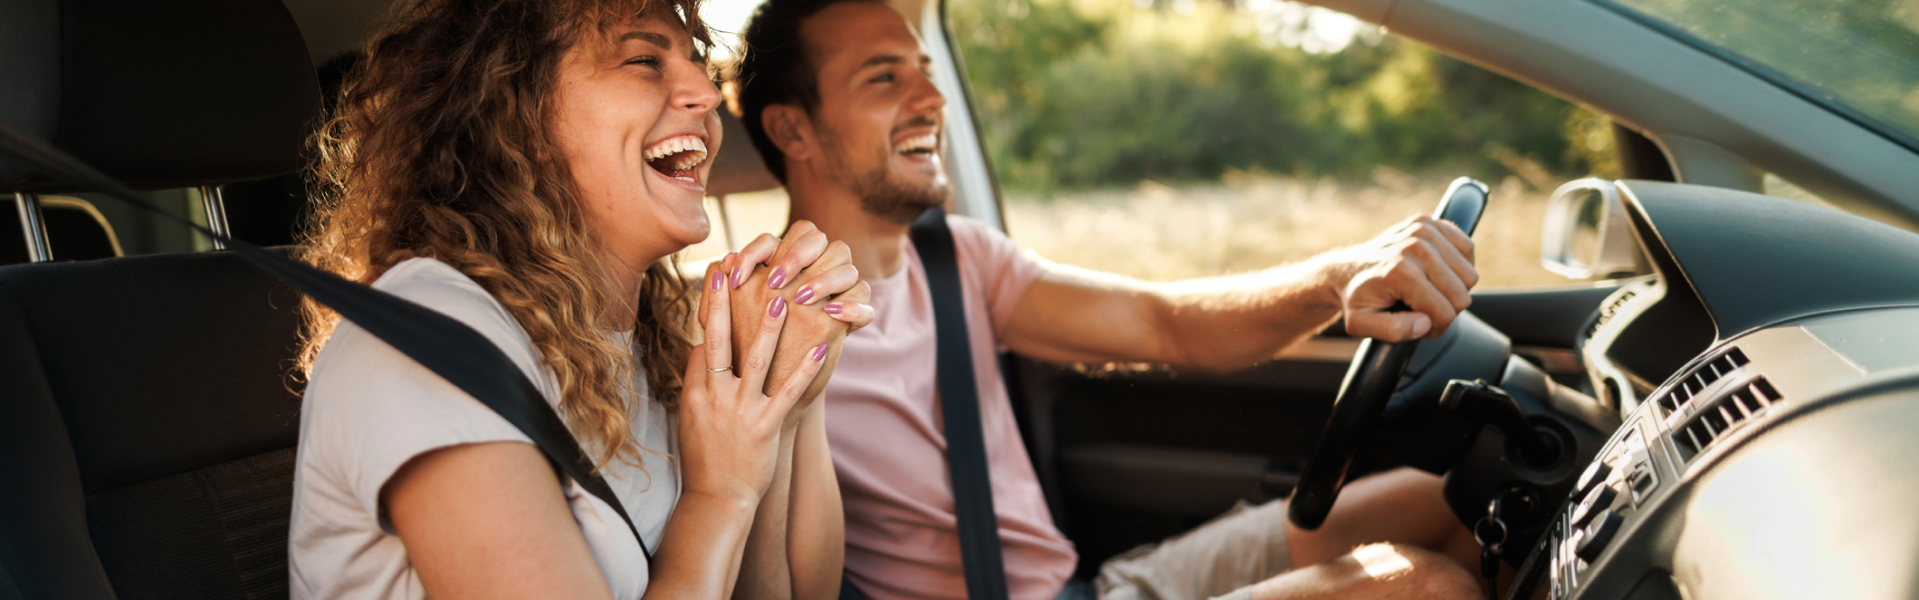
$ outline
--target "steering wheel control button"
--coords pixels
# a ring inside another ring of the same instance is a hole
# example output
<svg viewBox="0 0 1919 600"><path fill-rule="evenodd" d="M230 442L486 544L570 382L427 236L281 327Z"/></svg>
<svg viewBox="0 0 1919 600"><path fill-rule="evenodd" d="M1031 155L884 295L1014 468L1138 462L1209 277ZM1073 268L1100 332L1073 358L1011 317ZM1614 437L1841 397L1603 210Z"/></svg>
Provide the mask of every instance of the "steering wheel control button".
<svg viewBox="0 0 1919 600"><path fill-rule="evenodd" d="M1576 482L1574 494L1583 495L1589 493L1593 486L1604 481L1610 476L1612 469L1611 465L1602 460L1595 462L1585 470Z"/></svg>
<svg viewBox="0 0 1919 600"><path fill-rule="evenodd" d="M1618 494L1618 490L1611 485L1601 485L1585 496L1574 509L1572 515L1572 527L1577 528L1585 528L1601 511L1608 512Z"/></svg>
<svg viewBox="0 0 1919 600"><path fill-rule="evenodd" d="M1592 525L1583 530L1585 534L1578 542L1575 553L1578 558L1588 563L1593 562L1605 549L1623 524L1624 517L1611 510L1604 510L1594 521Z"/></svg>

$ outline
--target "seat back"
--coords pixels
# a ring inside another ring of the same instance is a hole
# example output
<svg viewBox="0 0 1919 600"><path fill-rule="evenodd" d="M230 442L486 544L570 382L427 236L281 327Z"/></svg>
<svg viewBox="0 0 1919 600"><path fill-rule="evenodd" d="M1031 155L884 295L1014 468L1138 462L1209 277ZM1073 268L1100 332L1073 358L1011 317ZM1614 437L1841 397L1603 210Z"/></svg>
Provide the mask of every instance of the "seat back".
<svg viewBox="0 0 1919 600"><path fill-rule="evenodd" d="M287 584L286 546L300 385L287 375L298 344L297 293L225 252L123 258L80 263L29 264L0 268L0 412L0 472L14 478L0 495L0 557L23 598L285 597Z"/></svg>
<svg viewBox="0 0 1919 600"><path fill-rule="evenodd" d="M297 344L298 294L228 253L217 252L0 266L0 533L0 599L286 598L286 547L300 385L288 378ZM279 0L7 0L0 2L0 72L11 84L0 92L0 119L37 135L140 190L215 185L297 171L304 138L319 112L318 84L297 27ZM69 191L73 187L0 159L0 191Z"/></svg>

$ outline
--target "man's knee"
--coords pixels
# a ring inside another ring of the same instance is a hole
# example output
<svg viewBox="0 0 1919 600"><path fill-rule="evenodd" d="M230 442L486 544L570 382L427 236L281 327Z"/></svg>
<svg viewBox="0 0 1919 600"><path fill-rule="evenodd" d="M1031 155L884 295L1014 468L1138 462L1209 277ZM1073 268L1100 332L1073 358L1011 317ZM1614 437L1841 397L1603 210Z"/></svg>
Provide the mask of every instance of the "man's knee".
<svg viewBox="0 0 1919 600"><path fill-rule="evenodd" d="M1440 554L1403 544L1371 544L1357 548L1349 555L1368 581L1379 586L1380 597L1395 598L1481 598L1486 593L1470 572L1456 562Z"/></svg>

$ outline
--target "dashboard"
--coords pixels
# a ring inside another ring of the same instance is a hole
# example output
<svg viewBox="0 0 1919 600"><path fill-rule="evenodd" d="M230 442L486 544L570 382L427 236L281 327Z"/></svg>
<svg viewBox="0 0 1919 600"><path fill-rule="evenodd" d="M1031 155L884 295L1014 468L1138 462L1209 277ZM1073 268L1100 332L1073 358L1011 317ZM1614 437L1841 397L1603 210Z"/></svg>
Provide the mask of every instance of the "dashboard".
<svg viewBox="0 0 1919 600"><path fill-rule="evenodd" d="M1623 418L1529 552L1507 597L1540 599L1919 598L1919 422L1919 236L1868 220L1768 197L1714 188L1634 181L1620 183L1636 238L1656 274L1623 284L1599 307L1580 336L1578 349L1601 402L1618 409Z"/></svg>

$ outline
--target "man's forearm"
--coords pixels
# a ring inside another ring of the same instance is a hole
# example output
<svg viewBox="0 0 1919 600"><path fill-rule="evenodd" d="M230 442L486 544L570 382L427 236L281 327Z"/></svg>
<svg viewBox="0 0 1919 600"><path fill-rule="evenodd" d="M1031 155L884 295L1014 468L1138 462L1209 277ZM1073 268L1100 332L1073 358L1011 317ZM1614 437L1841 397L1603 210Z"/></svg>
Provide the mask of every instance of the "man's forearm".
<svg viewBox="0 0 1919 600"><path fill-rule="evenodd" d="M680 499L667 526L662 546L649 563L650 579L645 598L703 598L724 597L730 594L738 577L741 552L749 533L743 522L752 506L749 500L742 498L713 496L699 493L687 493Z"/></svg>
<svg viewBox="0 0 1919 600"><path fill-rule="evenodd" d="M790 567L794 598L802 600L828 600L837 597L844 564L844 513L825 428L825 401L810 405L802 419L794 446L787 555Z"/></svg>
<svg viewBox="0 0 1919 600"><path fill-rule="evenodd" d="M785 600L794 597L788 565L788 519L792 484L795 432L791 426L782 430L779 445L779 453L772 483L756 509L743 554L738 584L732 597L759 600Z"/></svg>
<svg viewBox="0 0 1919 600"><path fill-rule="evenodd" d="M1027 293L1002 337L1013 350L1041 359L1064 362L1148 362L1206 371L1235 371L1271 358L1284 348L1324 328L1340 315L1339 295L1333 289L1343 276L1333 254L1300 263L1250 274L1167 283L1151 283L1070 267L1052 265Z"/></svg>
<svg viewBox="0 0 1919 600"><path fill-rule="evenodd" d="M1282 350L1322 330L1342 314L1335 280L1338 276L1329 257L1318 257L1309 261L1245 275L1163 284L1156 290L1161 301L1155 318L1169 345L1159 362L1192 369L1219 371L1238 370L1273 358Z"/></svg>

